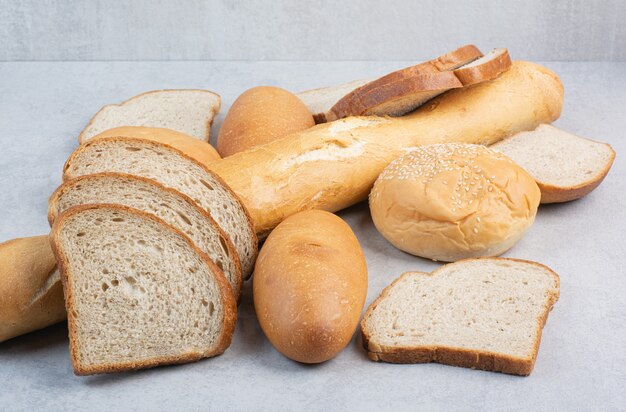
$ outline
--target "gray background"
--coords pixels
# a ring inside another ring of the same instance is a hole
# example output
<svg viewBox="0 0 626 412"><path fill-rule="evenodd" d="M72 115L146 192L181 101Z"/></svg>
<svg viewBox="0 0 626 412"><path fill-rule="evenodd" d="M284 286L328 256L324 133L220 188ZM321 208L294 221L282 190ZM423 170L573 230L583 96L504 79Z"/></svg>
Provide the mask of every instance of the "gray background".
<svg viewBox="0 0 626 412"><path fill-rule="evenodd" d="M0 1L0 241L47 233L47 197L59 185L64 160L77 146L77 135L100 106L126 99L144 91L165 88L206 88L222 94L223 106L212 131L214 135L230 105L243 90L258 84L271 84L295 91L379 75L472 41L484 49L506 45L514 58L542 61L560 76L566 89L563 113L555 125L575 133L612 144L618 155L606 182L584 199L560 205L541 206L534 226L506 256L541 261L561 276L561 298L550 315L544 331L535 370L526 378L440 365L395 365L371 362L365 356L359 335L333 360L317 366L300 365L281 356L265 338L256 321L249 282L245 287L232 346L221 356L192 364L157 368L140 372L80 378L72 375L65 323L0 343L0 410L217 410L357 410L362 411L449 410L626 410L626 275L626 196L625 138L626 62L557 62L553 60L624 60L626 46L624 36L625 2L470 1L403 3L360 1L332 8L333 1L288 2L112 1ZM353 227L366 255L369 273L368 304L395 278L407 270L430 271L439 265L401 252L391 246L373 227L366 203L338 213ZM214 61L139 61L148 60L210 59ZM121 60L137 61L45 61L41 60ZM221 61L217 59L249 59L245 61Z"/></svg>
<svg viewBox="0 0 626 412"><path fill-rule="evenodd" d="M626 0L571 0L567 1L525 0L450 0L398 1L366 0L348 1L326 0L297 1L279 0L132 0L0 0L0 61L23 60L349 60L408 60L429 58L462 44L475 43L481 48L508 47L515 57L544 61L575 60L624 60L626 56Z"/></svg>

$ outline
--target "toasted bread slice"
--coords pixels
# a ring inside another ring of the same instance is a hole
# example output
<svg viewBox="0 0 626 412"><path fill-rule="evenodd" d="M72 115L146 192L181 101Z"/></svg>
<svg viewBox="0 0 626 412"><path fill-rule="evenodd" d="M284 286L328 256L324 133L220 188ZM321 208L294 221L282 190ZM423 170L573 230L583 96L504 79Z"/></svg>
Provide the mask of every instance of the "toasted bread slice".
<svg viewBox="0 0 626 412"><path fill-rule="evenodd" d="M615 152L609 144L601 143L573 135L550 125L545 124L532 131L519 133L490 147L510 157L527 171L536 181L541 191L541 203L550 203L565 202L581 198L599 186L608 173L615 159Z"/></svg>
<svg viewBox="0 0 626 412"><path fill-rule="evenodd" d="M559 297L559 277L552 270L538 263L513 259L495 258L480 258L463 260L443 266L431 274L418 272L405 273L384 290L367 310L361 325L364 346L371 360L395 363L423 363L432 362L519 375L529 375L534 367L543 328L549 312Z"/></svg>
<svg viewBox="0 0 626 412"><path fill-rule="evenodd" d="M51 233L53 249L60 268L67 308L71 358L75 373L81 375L122 371L152 367L158 365L189 362L223 353L230 344L236 321L236 304L230 287L221 270L182 233L152 215L122 206L104 205L72 207L56 220Z"/></svg>
<svg viewBox="0 0 626 412"><path fill-rule="evenodd" d="M99 173L79 177L65 182L54 192L49 201L48 216L51 225L58 215L70 208L78 205L97 204L118 204L147 212L159 217L166 223L186 234L194 243L201 250L223 271L233 290L235 297L239 300L243 281L239 255L229 238L205 210L200 207L190 198L174 189L168 188L152 180L132 175L116 173Z"/></svg>
<svg viewBox="0 0 626 412"><path fill-rule="evenodd" d="M205 90L181 90L160 90L143 93L121 103L104 106L91 120L79 136L79 142L83 143L100 133L109 129L122 126L142 126L171 129L208 142L211 125L221 106L221 99L218 94Z"/></svg>

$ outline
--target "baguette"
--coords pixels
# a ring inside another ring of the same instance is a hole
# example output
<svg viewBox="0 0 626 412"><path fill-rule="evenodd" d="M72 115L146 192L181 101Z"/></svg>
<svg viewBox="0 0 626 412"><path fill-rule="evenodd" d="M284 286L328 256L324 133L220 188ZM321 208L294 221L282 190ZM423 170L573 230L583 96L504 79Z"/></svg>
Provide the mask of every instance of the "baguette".
<svg viewBox="0 0 626 412"><path fill-rule="evenodd" d="M407 116L396 118L368 117L352 117L316 126L307 130L212 163L209 167L225 180L233 191L240 197L250 213L259 236L266 236L270 230L287 217L299 211L310 209L321 209L334 212L366 199L376 178L390 162L412 148L424 144L455 142L481 144L491 144L518 132L536 128L539 124L552 122L558 118L562 109L563 88L557 76L546 68L529 62L515 62L509 70L494 80L444 94Z"/></svg>
<svg viewBox="0 0 626 412"><path fill-rule="evenodd" d="M47 235L15 239L0 244L0 342L63 321L66 317L62 287L60 281L59 272L56 268L56 261L51 248L49 239Z"/></svg>

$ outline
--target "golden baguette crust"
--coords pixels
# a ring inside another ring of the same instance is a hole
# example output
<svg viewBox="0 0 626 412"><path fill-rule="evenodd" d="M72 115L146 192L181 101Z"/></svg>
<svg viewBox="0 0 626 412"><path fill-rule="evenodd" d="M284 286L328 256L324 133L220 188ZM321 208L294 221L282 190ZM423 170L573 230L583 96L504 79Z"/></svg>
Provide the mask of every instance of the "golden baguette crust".
<svg viewBox="0 0 626 412"><path fill-rule="evenodd" d="M0 342L63 321L66 317L62 290L56 265L56 261L51 248L48 235L14 239L0 244Z"/></svg>
<svg viewBox="0 0 626 412"><path fill-rule="evenodd" d="M78 140L80 144L84 143L86 140L86 135L93 123L98 120L100 114L111 107L120 107L132 102L137 99L152 94L166 92L187 92L192 91L200 93L207 93L216 97L218 102L217 107L214 107L210 116L210 120L207 122L206 129L206 136L204 137L205 141L209 141L211 127L214 119L221 107L221 96L218 94L207 90L195 89L164 89L160 90L155 90L142 93L117 104L112 104L104 106L93 116L85 127L78 136Z"/></svg>
<svg viewBox="0 0 626 412"><path fill-rule="evenodd" d="M319 209L334 212L366 199L376 178L389 163L413 147L426 144L455 142L481 144L491 144L520 131L532 130L542 123L550 123L558 118L562 109L563 90L560 80L553 72L537 64L518 61L507 71L494 80L465 88L453 90L436 98L409 115L396 118L374 117L352 117L316 126L307 130L212 163L209 167L224 179L234 192L238 194L250 213L259 236L264 236L285 218L299 211L310 209Z"/></svg>
<svg viewBox="0 0 626 412"><path fill-rule="evenodd" d="M218 152L209 143L180 132L171 129L136 126L123 126L106 130L99 134L92 137L89 140L100 138L113 137L124 137L145 139L163 143L174 147L203 164L208 164L221 158Z"/></svg>
<svg viewBox="0 0 626 412"><path fill-rule="evenodd" d="M182 232L168 225L163 221L155 216L145 212L119 205L105 204L85 205L72 207L60 215L56 220L51 230L52 249L59 265L64 292L66 299L66 308L68 316L68 324L70 347L70 355L75 375L86 375L102 373L110 373L149 368L161 365L187 363L222 354L230 345L237 321L237 306L231 288L222 271ZM180 237L190 248L194 250L211 270L219 286L221 300L224 307L222 326L222 334L213 349L207 352L190 352L182 355L157 357L147 361L113 363L91 367L86 367L80 364L77 352L80 344L77 339L74 325L76 314L72 309L73 295L71 276L68 270L68 259L61 247L58 238L65 222L71 217L84 211L93 209L111 209L135 215L147 220L151 220L159 224L166 230Z"/></svg>
<svg viewBox="0 0 626 412"><path fill-rule="evenodd" d="M536 339L533 346L533 352L531 358L519 358L504 354L470 350L462 348L439 346L391 347L372 343L367 328L367 320L380 302L387 297L394 285L406 276L417 273L431 277L436 276L439 269L430 273L414 272L406 272L384 289L366 311L361 322L361 332L363 345L369 358L374 361L404 364L429 363L433 362L442 364L524 376L528 376L533 370L541 339L542 331L553 305L558 301L560 280L558 275L548 267L539 263L525 260L510 258L477 258L464 260L457 263L483 259L512 261L535 265L549 272L555 281L557 293L549 295L543 315L537 325Z"/></svg>

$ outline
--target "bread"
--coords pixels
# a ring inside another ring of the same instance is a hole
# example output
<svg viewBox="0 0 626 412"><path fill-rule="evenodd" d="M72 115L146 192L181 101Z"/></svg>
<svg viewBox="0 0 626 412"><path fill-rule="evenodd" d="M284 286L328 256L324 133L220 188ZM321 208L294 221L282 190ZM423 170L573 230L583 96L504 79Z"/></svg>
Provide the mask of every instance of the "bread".
<svg viewBox="0 0 626 412"><path fill-rule="evenodd" d="M361 324L363 343L371 360L395 363L423 363L432 362L518 375L529 375L533 369L547 316L559 297L559 276L547 267L537 263L513 259L485 258L461 261L443 266L431 274L418 272L405 273L386 288L367 310Z"/></svg>
<svg viewBox="0 0 626 412"><path fill-rule="evenodd" d="M56 220L51 233L53 249L60 267L66 302L70 343L70 354L75 373L81 375L131 370L166 364L188 362L221 354L230 344L236 321L236 305L229 285L220 269L183 234L152 215L121 206L102 205L72 207Z"/></svg>
<svg viewBox="0 0 626 412"><path fill-rule="evenodd" d="M430 74L457 68L482 56L480 50L472 45L466 45L432 60L428 61L390 73L377 79L355 81L330 88L318 89L297 94L309 108L318 123L334 120L338 118L330 109L343 98L350 95L357 89L361 92L365 92L393 82L420 74ZM427 83L425 78L414 83ZM405 93L406 89L400 88L399 93ZM444 76L443 80L450 79L450 77ZM409 88L409 83L404 86ZM452 80L456 86L456 81ZM430 98L436 96L432 94ZM413 85L419 87L419 84Z"/></svg>
<svg viewBox="0 0 626 412"><path fill-rule="evenodd" d="M59 279L59 273L56 269L56 261L50 247L48 235L14 239L0 244L0 342L56 323L66 319L62 288Z"/></svg>
<svg viewBox="0 0 626 412"><path fill-rule="evenodd" d="M49 200L48 218L51 225L58 215L73 206L91 204L117 204L151 213L185 234L223 271L232 288L235 297L239 300L241 294L242 278L240 259L232 243L227 236L206 211L201 208L190 198L174 189L167 188L153 180L130 175L109 172L82 176L66 182L55 191Z"/></svg>
<svg viewBox="0 0 626 412"><path fill-rule="evenodd" d="M433 61L424 63L389 75L355 90L338 101L326 115L327 121L354 115L382 115L399 116L412 111L434 97L450 89L462 87L494 79L512 65L506 49L498 49L481 58L480 52L474 47L476 53L464 55L465 59L445 59L437 64Z"/></svg>
<svg viewBox="0 0 626 412"><path fill-rule="evenodd" d="M209 142L209 132L214 118L220 109L221 101L220 96L207 90L158 90L140 94L119 104L108 105L103 107L91 120L79 136L79 142L83 143L100 133L109 129L122 126L142 126L171 129L194 137Z"/></svg>
<svg viewBox="0 0 626 412"><path fill-rule="evenodd" d="M316 123L322 123L326 122L325 113L339 100L344 96L357 88L358 88L376 79L361 79L338 85L319 88L296 93L296 95L313 115Z"/></svg>
<svg viewBox="0 0 626 412"><path fill-rule="evenodd" d="M484 146L463 144L438 144L419 147L395 160L385 168L376 181L369 198L369 203L373 222L380 233L397 248L414 255L440 261L454 261L471 257L496 256L511 248L534 222L540 199L540 191L533 178L509 158Z"/></svg>
<svg viewBox="0 0 626 412"><path fill-rule="evenodd" d="M541 191L541 203L565 202L581 198L591 192L601 183L608 173L615 158L615 153L610 145L579 137L559 129L553 126L545 124L540 126L534 131L519 133L490 147L510 157L523 167L536 181Z"/></svg>
<svg viewBox="0 0 626 412"><path fill-rule="evenodd" d="M241 94L232 105L220 129L217 142L217 147L220 154L225 157L252 147L264 144L288 135L314 126L315 122L312 115L300 100L295 95L281 88L268 86L259 86L248 90Z"/></svg>
<svg viewBox="0 0 626 412"><path fill-rule="evenodd" d="M279 352L293 360L306 363L320 363L335 357L350 341L358 325L367 292L367 266L357 239L348 225L338 217L328 212L313 210L295 214L277 226L266 240L257 260L253 282L253 294L256 313L261 327L269 340Z"/></svg>
<svg viewBox="0 0 626 412"><path fill-rule="evenodd" d="M209 166L227 182L231 189L240 196L251 215L259 235L263 236L288 216L305 209L318 209L336 211L366 199L376 178L388 164L411 148L426 144L453 142L491 144L520 131L535 129L539 124L553 121L560 116L563 93L562 85L555 74L539 65L525 62L515 62L510 69L494 80L466 88L450 91L410 114L399 118L353 117L320 125L215 162Z"/></svg>
<svg viewBox="0 0 626 412"><path fill-rule="evenodd" d="M179 150L195 160L206 165L221 158L217 151L207 142L195 138L185 134L168 129L160 128L132 126L123 126L107 130L93 137L94 138L117 137L125 137L145 139L162 143L169 145Z"/></svg>
<svg viewBox="0 0 626 412"><path fill-rule="evenodd" d="M63 177L65 181L84 175L105 172L112 172L132 174L154 180L165 186L176 190L188 196L205 209L231 239L239 255L244 276L251 273L257 253L257 239L247 211L238 198L220 178L201 164L168 145L141 139L125 138L101 138L82 145L72 154L65 164Z"/></svg>

